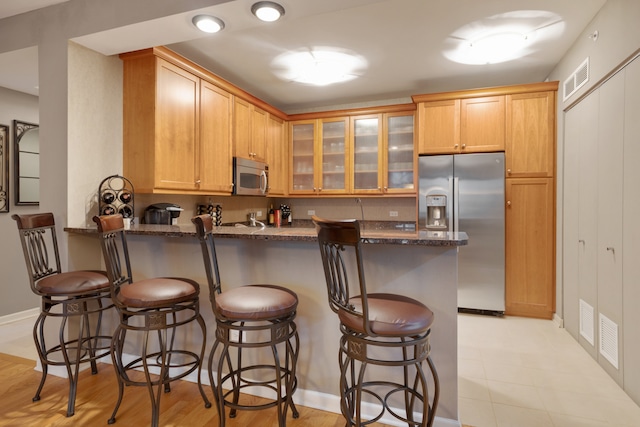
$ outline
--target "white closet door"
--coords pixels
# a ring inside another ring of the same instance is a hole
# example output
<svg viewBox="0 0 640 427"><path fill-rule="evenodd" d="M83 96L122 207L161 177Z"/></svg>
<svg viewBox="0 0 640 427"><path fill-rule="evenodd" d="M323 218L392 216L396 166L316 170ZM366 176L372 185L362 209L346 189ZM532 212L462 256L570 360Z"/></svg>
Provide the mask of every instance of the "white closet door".
<svg viewBox="0 0 640 427"><path fill-rule="evenodd" d="M625 72L623 69L599 88L600 96L598 144L598 221L597 225L598 235L597 258L598 300L598 331L599 363L618 383L622 385L622 351L620 335L622 324L622 258L623 254L622 241L623 142L624 126Z"/></svg>
<svg viewBox="0 0 640 427"><path fill-rule="evenodd" d="M579 297L578 286L578 246L579 232L577 218L579 210L579 155L581 135L580 116L581 110L578 106L565 113L564 118L563 185L563 195L562 199L563 221L562 227L563 233L563 261L562 266L563 306L562 310L565 329L577 340L579 339L579 307L576 303Z"/></svg>
<svg viewBox="0 0 640 427"><path fill-rule="evenodd" d="M623 316L624 372L624 389L636 402L640 402L640 327L640 260L640 58L636 60L626 67L625 84L625 116L624 151L623 167L624 171L623 196L623 246L624 250L622 255L623 269Z"/></svg>
<svg viewBox="0 0 640 427"><path fill-rule="evenodd" d="M597 90L579 104L583 111L578 124L581 133L579 153L579 178L577 223L578 227L578 249L578 300L573 302L580 308L580 301L585 302L592 310L591 316L585 311L581 313L582 318L581 333L579 340L580 344L595 358L597 357L596 342L595 338L597 329L596 319L597 307L597 232L598 170L598 130L599 94ZM591 334L591 339L587 338Z"/></svg>

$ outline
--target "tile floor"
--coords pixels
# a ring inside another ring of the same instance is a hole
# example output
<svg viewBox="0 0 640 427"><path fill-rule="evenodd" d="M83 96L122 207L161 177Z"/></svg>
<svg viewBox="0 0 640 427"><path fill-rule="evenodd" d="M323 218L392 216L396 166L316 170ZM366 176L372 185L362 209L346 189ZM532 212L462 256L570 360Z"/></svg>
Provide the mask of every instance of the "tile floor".
<svg viewBox="0 0 640 427"><path fill-rule="evenodd" d="M459 314L459 397L460 419L462 423L475 427L640 427L640 409L579 345L566 331L550 321L512 317L501 318L463 314ZM0 352L37 360L31 333L34 317L0 326Z"/></svg>
<svg viewBox="0 0 640 427"><path fill-rule="evenodd" d="M512 317L501 318L466 314L459 314L459 409L461 421L475 427L605 427L623 427L640 426L640 409L582 348L565 329L560 328L553 321Z"/></svg>

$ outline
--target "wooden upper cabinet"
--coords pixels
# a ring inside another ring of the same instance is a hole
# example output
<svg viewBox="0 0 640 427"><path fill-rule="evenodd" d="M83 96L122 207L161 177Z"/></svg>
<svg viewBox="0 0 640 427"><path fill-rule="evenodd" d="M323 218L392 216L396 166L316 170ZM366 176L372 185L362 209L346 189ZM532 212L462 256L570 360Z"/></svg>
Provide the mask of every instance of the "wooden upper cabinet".
<svg viewBox="0 0 640 427"><path fill-rule="evenodd" d="M123 103L123 174L134 183L136 192L145 193L161 192L192 191L197 190L198 166L196 155L198 149L199 121L200 79L169 62L150 54L124 57Z"/></svg>
<svg viewBox="0 0 640 427"><path fill-rule="evenodd" d="M252 158L251 153L252 153L251 144L252 135L251 122L251 104L244 100L236 97L234 101L233 118L233 141L235 157Z"/></svg>
<svg viewBox="0 0 640 427"><path fill-rule="evenodd" d="M267 120L266 143L266 157L269 168L269 187L268 191L269 195L287 195L288 169L288 159L286 146L286 128L284 120L269 114Z"/></svg>
<svg viewBox="0 0 640 427"><path fill-rule="evenodd" d="M201 81L200 101L199 176L199 189L216 192L232 192L232 155L231 122L233 103L233 96L227 92L206 81Z"/></svg>
<svg viewBox="0 0 640 427"><path fill-rule="evenodd" d="M136 192L143 193L210 194L231 194L232 188L231 126L232 94L207 80L187 63L183 63L167 49L154 48L120 55L123 61L123 174L134 183Z"/></svg>
<svg viewBox="0 0 640 427"><path fill-rule="evenodd" d="M505 147L505 96L497 96L463 99L461 100L460 123L460 153L475 152L485 152L504 151Z"/></svg>
<svg viewBox="0 0 640 427"><path fill-rule="evenodd" d="M506 142L505 146L506 158L506 177L553 177L555 168L555 91L538 92L507 95L506 100Z"/></svg>
<svg viewBox="0 0 640 427"><path fill-rule="evenodd" d="M252 118L251 123L252 134L251 145L251 152L255 160L266 161L267 134L268 130L268 118L269 114L265 111L255 106L252 106L251 117Z"/></svg>
<svg viewBox="0 0 640 427"><path fill-rule="evenodd" d="M419 154L446 154L455 152L459 152L460 142L460 99L451 99L450 100L423 102L419 103L417 109L418 125L417 129L418 143L418 150Z"/></svg>
<svg viewBox="0 0 640 427"><path fill-rule="evenodd" d="M234 104L234 138L235 156L254 160L265 161L266 157L267 119L268 114L267 112L240 98L236 97Z"/></svg>
<svg viewBox="0 0 640 427"><path fill-rule="evenodd" d="M454 99L453 98L423 102L418 102L418 154L450 154L484 152L504 151L505 133L505 95L485 97Z"/></svg>
<svg viewBox="0 0 640 427"><path fill-rule="evenodd" d="M155 150L156 158L154 187L159 188L197 190L198 166L196 161L199 115L199 98L200 82L198 78L176 66L158 58L156 67L157 85L156 92L157 96L156 113L156 145Z"/></svg>

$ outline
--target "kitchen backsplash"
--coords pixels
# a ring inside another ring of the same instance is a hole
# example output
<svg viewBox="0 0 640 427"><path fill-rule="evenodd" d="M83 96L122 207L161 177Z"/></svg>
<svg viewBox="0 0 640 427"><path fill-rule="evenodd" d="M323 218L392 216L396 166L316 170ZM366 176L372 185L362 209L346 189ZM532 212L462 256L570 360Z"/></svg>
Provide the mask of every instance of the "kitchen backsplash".
<svg viewBox="0 0 640 427"><path fill-rule="evenodd" d="M149 204L164 202L177 204L184 209L178 220L178 224L189 224L191 217L197 214L197 205L206 204L221 205L223 224L247 221L249 212L258 212L256 219L266 222L268 210L271 205L276 208L283 204L290 205L294 220L310 220L312 215L329 218L350 218L363 219L367 221L405 223L414 223L416 219L416 201L415 197L371 198L360 198L356 197L342 198L295 198L236 196L213 196L209 197L182 195L163 195L135 194L135 217L143 218L145 209Z"/></svg>

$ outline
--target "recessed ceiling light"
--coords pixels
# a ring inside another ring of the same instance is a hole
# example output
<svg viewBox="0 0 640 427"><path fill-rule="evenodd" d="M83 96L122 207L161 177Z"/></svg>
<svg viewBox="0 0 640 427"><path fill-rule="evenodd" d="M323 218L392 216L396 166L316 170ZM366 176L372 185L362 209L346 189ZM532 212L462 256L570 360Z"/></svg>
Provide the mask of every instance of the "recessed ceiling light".
<svg viewBox="0 0 640 427"><path fill-rule="evenodd" d="M213 16L207 15L196 15L192 20L193 24L200 30L207 33L216 33L224 29L224 22L220 19Z"/></svg>
<svg viewBox="0 0 640 427"><path fill-rule="evenodd" d="M285 14L284 8L279 4L274 2L268 1L261 1L254 4L251 9L251 12L259 19L266 22L271 22L276 21Z"/></svg>

